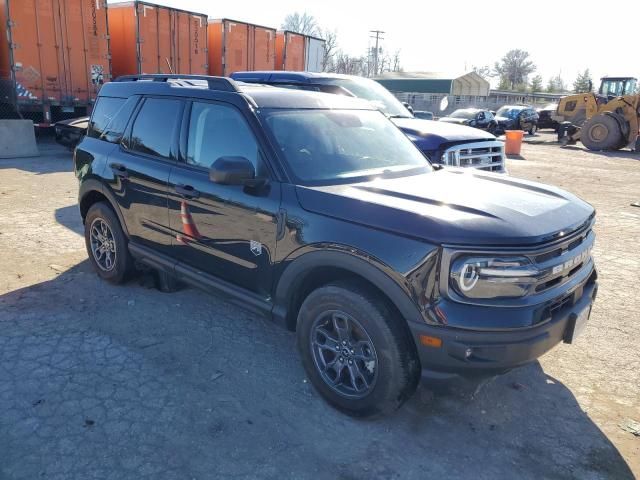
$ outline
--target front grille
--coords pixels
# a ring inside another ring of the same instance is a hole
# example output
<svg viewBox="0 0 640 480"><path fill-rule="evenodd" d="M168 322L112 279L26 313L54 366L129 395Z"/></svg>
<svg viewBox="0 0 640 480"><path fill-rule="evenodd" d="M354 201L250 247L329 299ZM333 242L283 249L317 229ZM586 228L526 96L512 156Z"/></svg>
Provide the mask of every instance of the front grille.
<svg viewBox="0 0 640 480"><path fill-rule="evenodd" d="M445 165L459 167L466 167L495 172L506 172L504 150L504 143L499 141L484 141L465 144L459 144L451 147L445 150L441 158L441 162Z"/></svg>
<svg viewBox="0 0 640 480"><path fill-rule="evenodd" d="M537 269L541 272L533 286L535 293L540 293L568 282L586 266L592 264L591 253L596 236L590 228L545 250L528 256Z"/></svg>

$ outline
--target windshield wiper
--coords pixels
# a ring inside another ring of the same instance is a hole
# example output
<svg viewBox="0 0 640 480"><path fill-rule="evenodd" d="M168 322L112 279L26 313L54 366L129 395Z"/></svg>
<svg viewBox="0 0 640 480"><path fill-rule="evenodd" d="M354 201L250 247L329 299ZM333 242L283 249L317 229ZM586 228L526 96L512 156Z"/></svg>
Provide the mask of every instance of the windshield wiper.
<svg viewBox="0 0 640 480"><path fill-rule="evenodd" d="M413 117L406 115L394 114L396 115L388 115L388 118L394 119L399 118L413 118Z"/></svg>

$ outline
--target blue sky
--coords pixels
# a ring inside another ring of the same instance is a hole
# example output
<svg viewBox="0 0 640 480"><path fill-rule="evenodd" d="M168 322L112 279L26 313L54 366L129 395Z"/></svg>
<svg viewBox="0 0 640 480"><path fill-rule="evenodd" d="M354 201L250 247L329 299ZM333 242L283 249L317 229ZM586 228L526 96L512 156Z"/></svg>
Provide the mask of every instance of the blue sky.
<svg viewBox="0 0 640 480"><path fill-rule="evenodd" d="M625 49L631 57L638 47L637 20L640 16L640 0L621 0L610 10L601 7L605 4L570 0L539 0L528 2L467 0L429 1L420 2L405 0L382 1L310 0L244 0L233 2L210 0L155 0L155 3L206 13L213 18L229 18L278 27L288 12L305 11L315 16L321 26L336 30L341 48L350 54L364 54L369 44L369 30L376 29L386 31L383 46L390 52L400 49L403 67L407 71L463 71L475 65L491 65L510 48L522 48L529 52L545 82L551 76L560 73L569 85L578 72L590 67L595 79L603 75L640 75L640 67L637 62L623 63ZM619 29L608 28L614 16L632 21L630 25ZM603 27L599 27L599 22L605 22Z"/></svg>

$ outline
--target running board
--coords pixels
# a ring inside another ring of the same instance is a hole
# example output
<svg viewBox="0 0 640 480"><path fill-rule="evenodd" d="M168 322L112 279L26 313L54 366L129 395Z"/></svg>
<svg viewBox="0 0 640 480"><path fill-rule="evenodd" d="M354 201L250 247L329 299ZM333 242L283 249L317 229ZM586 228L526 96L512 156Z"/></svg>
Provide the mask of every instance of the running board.
<svg viewBox="0 0 640 480"><path fill-rule="evenodd" d="M272 303L269 298L265 298L253 292L218 278L210 274L203 272L163 254L157 252L151 248L129 241L129 250L132 256L138 261L150 267L164 271L174 276L178 279L195 287L221 296L232 303L257 313L271 317Z"/></svg>

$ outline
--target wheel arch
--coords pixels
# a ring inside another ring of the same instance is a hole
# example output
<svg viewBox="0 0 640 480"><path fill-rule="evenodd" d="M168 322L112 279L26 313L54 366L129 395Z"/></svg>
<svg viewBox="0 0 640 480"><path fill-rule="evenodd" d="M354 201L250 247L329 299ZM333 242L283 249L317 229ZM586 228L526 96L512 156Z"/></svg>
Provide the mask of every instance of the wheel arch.
<svg viewBox="0 0 640 480"><path fill-rule="evenodd" d="M390 307L396 310L403 319L409 333L408 321L422 321L422 316L418 308L413 302L407 292L383 270L383 265L379 264L370 258L364 258L354 254L336 250L323 250L304 253L290 262L285 269L278 280L275 288L273 314L275 319L292 331L296 330L297 316L300 307L307 295L317 288L337 280L352 279L368 287L388 301Z"/></svg>
<svg viewBox="0 0 640 480"><path fill-rule="evenodd" d="M103 202L107 203L117 216L123 231L128 238L129 234L121 212L115 199L111 193L97 180L90 179L83 182L81 185L79 197L79 207L83 223L83 225L87 214L92 205L99 202Z"/></svg>

